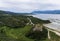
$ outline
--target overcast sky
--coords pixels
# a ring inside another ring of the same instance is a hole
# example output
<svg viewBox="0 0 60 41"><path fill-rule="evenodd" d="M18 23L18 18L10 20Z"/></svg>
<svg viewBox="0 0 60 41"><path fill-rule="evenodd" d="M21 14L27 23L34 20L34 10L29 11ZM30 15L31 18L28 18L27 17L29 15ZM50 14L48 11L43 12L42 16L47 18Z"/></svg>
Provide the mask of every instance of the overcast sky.
<svg viewBox="0 0 60 41"><path fill-rule="evenodd" d="M12 11L15 12L29 12L37 10L60 10L60 0L0 0L0 10Z"/></svg>

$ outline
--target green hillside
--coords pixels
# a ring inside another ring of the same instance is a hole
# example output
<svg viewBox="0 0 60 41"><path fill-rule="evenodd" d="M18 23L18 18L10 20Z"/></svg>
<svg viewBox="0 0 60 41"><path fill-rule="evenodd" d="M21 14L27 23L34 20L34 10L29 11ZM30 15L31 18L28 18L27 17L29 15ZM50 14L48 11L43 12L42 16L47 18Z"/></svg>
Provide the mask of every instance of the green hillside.
<svg viewBox="0 0 60 41"><path fill-rule="evenodd" d="M42 20L31 16L26 16L26 15L24 16L24 15L19 15L19 16L16 16L16 15L9 15L9 14L7 16L3 14L0 15L0 41L49 41L49 39L47 38L47 30L45 29L45 27L43 27L43 24L45 24L45 23L50 23L50 21L47 20ZM35 25L39 24L39 25L42 25L43 28L42 29L43 29L43 31L38 31L36 30L36 31L33 31L33 29L35 28ZM53 38L51 40L54 41L53 39L54 39L54 37L57 37L60 38L53 33L51 33L51 37L54 34ZM30 20L32 21L33 24L30 23ZM4 16L1 16L1 15L4 15ZM35 25L32 25L35 24ZM28 18L30 18L28 19ZM29 19L31 19L29 20Z"/></svg>

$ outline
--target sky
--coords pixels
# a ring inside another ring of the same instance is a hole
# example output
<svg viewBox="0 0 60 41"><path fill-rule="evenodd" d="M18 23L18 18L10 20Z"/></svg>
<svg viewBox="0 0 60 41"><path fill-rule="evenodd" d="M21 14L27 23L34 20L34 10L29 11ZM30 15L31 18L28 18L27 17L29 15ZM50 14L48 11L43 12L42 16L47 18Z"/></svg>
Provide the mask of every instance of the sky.
<svg viewBox="0 0 60 41"><path fill-rule="evenodd" d="M60 10L60 0L0 0L0 10L3 10L15 12L30 12L38 10Z"/></svg>

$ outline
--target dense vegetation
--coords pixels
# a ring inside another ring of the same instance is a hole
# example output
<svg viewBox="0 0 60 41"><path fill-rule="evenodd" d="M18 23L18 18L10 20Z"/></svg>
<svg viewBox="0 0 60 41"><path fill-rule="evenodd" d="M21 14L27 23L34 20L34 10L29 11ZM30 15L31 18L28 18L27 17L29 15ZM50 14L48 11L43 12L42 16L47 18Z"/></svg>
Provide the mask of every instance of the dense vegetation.
<svg viewBox="0 0 60 41"><path fill-rule="evenodd" d="M46 39L47 37L47 31L44 27L43 30L44 31L34 31L30 30L26 35L28 38L33 39L35 40L33 41L42 41Z"/></svg>
<svg viewBox="0 0 60 41"><path fill-rule="evenodd" d="M47 41L48 40L49 41L47 37L47 31L43 26L43 31L42 32L40 31L33 31L33 25L28 24L28 26L27 23L29 23L28 17L29 18L30 18L33 23L36 24L51 23L47 20L43 20L30 16L18 15L19 16L13 15L9 15L11 14L5 15L7 14L1 14L0 17L0 41ZM1 12L0 11L0 13L1 13ZM4 13L5 13L5 12L4 11Z"/></svg>
<svg viewBox="0 0 60 41"><path fill-rule="evenodd" d="M14 17L16 16L12 17L14 16L0 16L0 22L1 26L5 26L12 27L22 27L26 25L27 22L28 24L28 22L27 18L26 18L22 16L18 17L20 16Z"/></svg>
<svg viewBox="0 0 60 41"><path fill-rule="evenodd" d="M30 18L34 24L40 23L41 24L51 23L50 22L49 20L45 20L39 19L35 17L30 17Z"/></svg>

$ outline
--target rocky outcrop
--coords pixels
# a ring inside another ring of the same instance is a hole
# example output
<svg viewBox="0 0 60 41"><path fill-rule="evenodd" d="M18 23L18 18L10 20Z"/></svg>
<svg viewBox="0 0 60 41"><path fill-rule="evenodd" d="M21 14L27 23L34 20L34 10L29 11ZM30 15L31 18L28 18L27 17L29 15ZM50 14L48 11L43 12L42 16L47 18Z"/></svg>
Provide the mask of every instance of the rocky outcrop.
<svg viewBox="0 0 60 41"><path fill-rule="evenodd" d="M35 24L33 30L34 31L42 31L43 29L43 25L41 24Z"/></svg>

